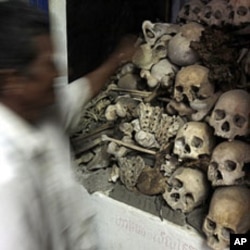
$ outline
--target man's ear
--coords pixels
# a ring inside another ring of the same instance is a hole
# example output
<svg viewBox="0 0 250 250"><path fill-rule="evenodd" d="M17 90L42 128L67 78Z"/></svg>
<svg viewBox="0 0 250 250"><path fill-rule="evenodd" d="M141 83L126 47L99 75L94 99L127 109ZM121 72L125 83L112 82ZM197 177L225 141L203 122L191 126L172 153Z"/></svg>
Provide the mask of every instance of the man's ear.
<svg viewBox="0 0 250 250"><path fill-rule="evenodd" d="M20 74L18 74L18 71L14 69L0 69L0 95L3 96L15 96L19 95L23 93L23 85L22 83Z"/></svg>

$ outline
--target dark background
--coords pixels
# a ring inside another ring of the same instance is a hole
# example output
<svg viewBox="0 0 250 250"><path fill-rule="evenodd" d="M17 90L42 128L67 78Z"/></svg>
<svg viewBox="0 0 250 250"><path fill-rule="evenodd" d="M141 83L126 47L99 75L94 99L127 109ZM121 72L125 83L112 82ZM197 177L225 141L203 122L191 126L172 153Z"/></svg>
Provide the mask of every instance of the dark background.
<svg viewBox="0 0 250 250"><path fill-rule="evenodd" d="M170 17L170 0L67 0L67 31L69 80L71 81L93 70L104 61L114 48L121 37L125 34L130 33L138 35L142 32L142 22L145 20L149 20L153 22L160 22L169 21Z"/></svg>

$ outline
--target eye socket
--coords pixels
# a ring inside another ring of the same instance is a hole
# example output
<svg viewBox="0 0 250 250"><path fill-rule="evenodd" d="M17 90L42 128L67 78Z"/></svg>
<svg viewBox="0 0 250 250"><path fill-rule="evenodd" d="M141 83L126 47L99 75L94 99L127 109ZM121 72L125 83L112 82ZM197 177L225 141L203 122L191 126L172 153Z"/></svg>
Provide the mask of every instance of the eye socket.
<svg viewBox="0 0 250 250"><path fill-rule="evenodd" d="M227 171L231 172L235 170L237 166L237 164L235 162L228 160L225 162L225 167Z"/></svg>
<svg viewBox="0 0 250 250"><path fill-rule="evenodd" d="M217 10L214 14L215 19L221 19L222 15L221 11Z"/></svg>
<svg viewBox="0 0 250 250"><path fill-rule="evenodd" d="M197 14L202 10L198 7L195 7L192 12L195 14Z"/></svg>
<svg viewBox="0 0 250 250"><path fill-rule="evenodd" d="M185 144L185 138L183 137L179 137L181 138L176 139L175 144L175 146L179 147L183 147Z"/></svg>
<svg viewBox="0 0 250 250"><path fill-rule="evenodd" d="M191 88L194 93L198 93L199 89L199 87L195 86L191 86Z"/></svg>
<svg viewBox="0 0 250 250"><path fill-rule="evenodd" d="M234 124L238 127L241 128L243 127L246 122L246 120L243 116L239 115L235 115L233 119Z"/></svg>
<svg viewBox="0 0 250 250"><path fill-rule="evenodd" d="M185 201L187 205L190 205L194 203L194 198L192 194L191 193L187 193L185 196L186 200L187 201Z"/></svg>
<svg viewBox="0 0 250 250"><path fill-rule="evenodd" d="M177 179L173 179L172 183L171 184L174 189L179 189L183 187L183 183L179 180Z"/></svg>
<svg viewBox="0 0 250 250"><path fill-rule="evenodd" d="M183 86L176 86L175 90L176 88L176 92L177 91L182 93L184 89Z"/></svg>
<svg viewBox="0 0 250 250"><path fill-rule="evenodd" d="M234 230L233 230L229 228L222 228L221 233L222 237L227 240L231 239L230 238L230 234L234 234L235 233Z"/></svg>
<svg viewBox="0 0 250 250"><path fill-rule="evenodd" d="M202 148L203 144L203 140L198 137L194 136L192 140L191 145L196 148Z"/></svg>
<svg viewBox="0 0 250 250"><path fill-rule="evenodd" d="M218 163L214 161L212 161L209 166L210 168L217 169L218 167Z"/></svg>
<svg viewBox="0 0 250 250"><path fill-rule="evenodd" d="M237 14L240 16L245 16L247 14L248 10L246 7L242 6L240 6L237 10Z"/></svg>
<svg viewBox="0 0 250 250"><path fill-rule="evenodd" d="M212 14L212 10L210 6L207 6L205 9L205 16L204 14L205 18L209 19L210 18Z"/></svg>
<svg viewBox="0 0 250 250"><path fill-rule="evenodd" d="M215 120L219 121L220 120L224 119L226 116L225 111L223 110L218 109L214 111L214 116Z"/></svg>
<svg viewBox="0 0 250 250"><path fill-rule="evenodd" d="M206 218L206 226L209 231L214 231L216 228L216 223L210 219L208 218Z"/></svg>

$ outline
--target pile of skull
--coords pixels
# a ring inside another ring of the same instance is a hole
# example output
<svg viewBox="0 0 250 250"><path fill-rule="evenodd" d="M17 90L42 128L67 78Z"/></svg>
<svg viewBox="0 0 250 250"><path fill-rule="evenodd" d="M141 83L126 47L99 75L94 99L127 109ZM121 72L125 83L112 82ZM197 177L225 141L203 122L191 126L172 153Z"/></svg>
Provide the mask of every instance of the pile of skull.
<svg viewBox="0 0 250 250"><path fill-rule="evenodd" d="M209 75L210 69L201 59L199 54L190 46L192 42L199 42L205 29L215 24L215 29L223 30L223 25L231 25L234 31L244 28L250 19L250 1L201 1L193 0L184 5L179 14L179 20L177 24L144 21L142 25L142 35L136 52L131 63L124 65L110 81L107 87L97 98L93 100L83 113L81 129L82 133L90 132L94 134L91 128L98 127L99 131L103 124L112 124L111 134L101 133L99 139L81 157L81 161L91 169L101 167L112 167L112 171L109 181L115 182L120 181L127 189L149 195L162 195L167 205L186 214L205 203L208 203L208 215L204 218L203 229L206 236L208 245L213 249L225 249L229 244L229 233L247 233L250 229L250 199L249 178L250 148L249 140L250 128L250 100L248 79L250 75L250 55L249 48L243 48L239 50L237 64L240 68L241 76L233 88L224 88L212 81ZM220 14L225 8L231 11L226 21ZM105 154L99 154L101 148L105 148L106 155L105 164L100 164ZM90 150L97 150L90 157ZM98 155L99 159L93 159L94 155ZM244 13L247 7L248 14Z"/></svg>

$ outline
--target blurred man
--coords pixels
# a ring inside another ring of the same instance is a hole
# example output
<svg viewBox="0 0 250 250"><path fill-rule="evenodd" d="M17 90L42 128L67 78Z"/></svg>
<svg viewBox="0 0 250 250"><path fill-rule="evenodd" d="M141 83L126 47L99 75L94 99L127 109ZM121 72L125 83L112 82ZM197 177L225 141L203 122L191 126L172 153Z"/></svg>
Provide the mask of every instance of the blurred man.
<svg viewBox="0 0 250 250"><path fill-rule="evenodd" d="M53 50L50 35L50 28L47 16L23 3L15 1L0 2L0 141L0 249L5 250L52 250L97 249L97 236L95 232L94 216L95 212L89 195L84 188L75 182L69 163L70 155L67 131L78 123L81 110L85 103L100 91L103 86L121 63L130 60L135 50L134 39L130 38L125 39L107 61L94 71L68 85L61 84L54 85L54 81L58 74L53 61Z"/></svg>

